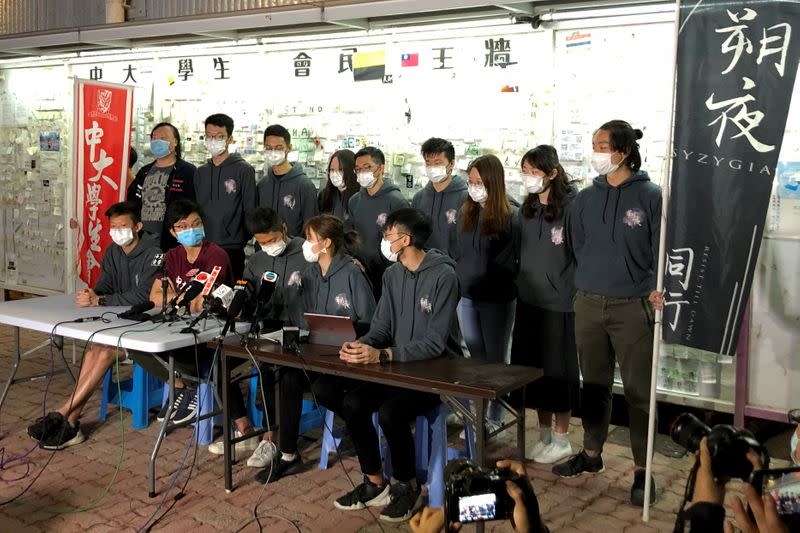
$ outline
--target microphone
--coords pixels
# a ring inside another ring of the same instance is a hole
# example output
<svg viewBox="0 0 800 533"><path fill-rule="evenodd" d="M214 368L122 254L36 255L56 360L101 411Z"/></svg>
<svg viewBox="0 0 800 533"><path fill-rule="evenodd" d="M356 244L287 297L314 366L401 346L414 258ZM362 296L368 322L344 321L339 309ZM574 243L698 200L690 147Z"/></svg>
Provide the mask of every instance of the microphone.
<svg viewBox="0 0 800 533"><path fill-rule="evenodd" d="M204 286L204 282L198 279L194 279L187 285L189 285L188 289L183 294L181 299L175 305L174 312L183 307L188 308L192 300L202 293Z"/></svg>
<svg viewBox="0 0 800 533"><path fill-rule="evenodd" d="M253 292L252 284L248 280L240 279L236 283L233 289L233 296L230 304L228 308L228 318L219 338L222 338L226 335L229 329L233 326L235 331L235 319L241 312L248 300L252 298Z"/></svg>
<svg viewBox="0 0 800 533"><path fill-rule="evenodd" d="M170 301L167 305L165 309L162 309L162 313L172 314L166 312L170 308L174 308L180 297L189 289L191 282L194 278L194 277L200 273L197 269L193 269L186 273L186 277L188 280L183 283L178 287L175 295ZM162 279L166 278L166 276L163 276Z"/></svg>
<svg viewBox="0 0 800 533"><path fill-rule="evenodd" d="M226 311L230 307L232 300L234 296L234 290L227 286L228 285L220 284L212 293L210 297L211 301L219 302L219 306Z"/></svg>
<svg viewBox="0 0 800 533"><path fill-rule="evenodd" d="M271 271L266 271L262 276L257 296L256 307L254 312L249 335L252 339L259 334L259 322L262 311L266 308L275 292L279 275Z"/></svg>
<svg viewBox="0 0 800 533"><path fill-rule="evenodd" d="M118 314L118 318L123 319L129 319L139 321L149 320L151 316L144 313L154 308L155 304L151 301L148 300L134 305L128 310Z"/></svg>

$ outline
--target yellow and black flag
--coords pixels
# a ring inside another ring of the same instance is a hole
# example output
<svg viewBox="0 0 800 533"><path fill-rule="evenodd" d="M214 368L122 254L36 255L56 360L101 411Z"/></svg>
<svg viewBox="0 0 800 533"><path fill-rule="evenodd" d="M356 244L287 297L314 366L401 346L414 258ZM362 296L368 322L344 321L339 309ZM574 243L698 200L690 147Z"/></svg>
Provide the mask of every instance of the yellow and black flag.
<svg viewBox="0 0 800 533"><path fill-rule="evenodd" d="M353 57L353 71L354 81L383 80L385 72L385 50L375 51L355 53Z"/></svg>

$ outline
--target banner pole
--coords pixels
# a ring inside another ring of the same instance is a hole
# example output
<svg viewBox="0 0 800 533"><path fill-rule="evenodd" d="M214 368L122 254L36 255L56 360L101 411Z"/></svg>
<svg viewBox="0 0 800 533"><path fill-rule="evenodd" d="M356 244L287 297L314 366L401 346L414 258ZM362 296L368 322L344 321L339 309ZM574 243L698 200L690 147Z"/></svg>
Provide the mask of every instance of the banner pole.
<svg viewBox="0 0 800 533"><path fill-rule="evenodd" d="M674 139L674 132L677 88L677 54L680 29L680 0L675 1L675 34L673 51L672 96L672 105L665 163L665 179L662 189L662 199L657 278L657 292L663 292L666 255L667 212L668 213L672 174L672 154ZM644 522L649 522L650 495L654 488L651 483L655 433L657 381L659 369L659 359L662 331L663 309L655 311L650 390L645 483L643 513L642 518Z"/></svg>

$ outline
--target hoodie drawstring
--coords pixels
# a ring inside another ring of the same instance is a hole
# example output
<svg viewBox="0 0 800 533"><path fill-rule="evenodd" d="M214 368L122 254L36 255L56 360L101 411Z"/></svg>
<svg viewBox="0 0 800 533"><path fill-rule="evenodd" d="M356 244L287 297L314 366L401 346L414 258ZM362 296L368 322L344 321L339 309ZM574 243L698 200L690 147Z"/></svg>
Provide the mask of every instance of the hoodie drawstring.
<svg viewBox="0 0 800 533"><path fill-rule="evenodd" d="M605 202L604 203L602 214L602 221L604 225L606 222L606 209L608 204L608 200L610 189L606 188Z"/></svg>
<svg viewBox="0 0 800 533"><path fill-rule="evenodd" d="M612 231L611 236L612 243L615 242L615 229L617 221L617 213L621 195L621 189L617 189L617 195L615 203L614 214L611 231Z"/></svg>

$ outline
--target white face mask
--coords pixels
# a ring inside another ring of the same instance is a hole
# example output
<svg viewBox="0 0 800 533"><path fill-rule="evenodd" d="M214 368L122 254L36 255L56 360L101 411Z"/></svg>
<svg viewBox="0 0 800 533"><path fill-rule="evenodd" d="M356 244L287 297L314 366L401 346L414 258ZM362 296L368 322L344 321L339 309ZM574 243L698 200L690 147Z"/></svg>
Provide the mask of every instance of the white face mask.
<svg viewBox="0 0 800 533"><path fill-rule="evenodd" d="M386 239L382 239L380 247L383 255L388 261L393 262L397 262L400 250L396 252L392 252L391 249L393 243Z"/></svg>
<svg viewBox="0 0 800 533"><path fill-rule="evenodd" d="M113 241L119 246L124 247L128 245L132 242L134 238L133 231L131 228L112 228L109 233Z"/></svg>
<svg viewBox="0 0 800 533"><path fill-rule="evenodd" d="M527 174L523 174L523 180L526 191L530 194L538 194L544 190L544 176L539 176Z"/></svg>
<svg viewBox="0 0 800 533"><path fill-rule="evenodd" d="M305 241L302 246L302 250L305 260L310 263L318 262L319 256L326 249L323 249L316 253L311 250L317 243L313 243L309 241Z"/></svg>
<svg viewBox="0 0 800 533"><path fill-rule="evenodd" d="M601 152L593 152L592 157L591 164L594 170L600 175L607 175L616 171L619 167L619 163L615 164L610 161L613 154Z"/></svg>
<svg viewBox="0 0 800 533"><path fill-rule="evenodd" d="M266 150L265 154L267 161L270 166L277 166L283 163L286 159L286 155L284 151L280 150Z"/></svg>
<svg viewBox="0 0 800 533"><path fill-rule="evenodd" d="M281 241L275 242L265 245L260 245L261 249L270 256L275 257L281 255L287 247L287 243L282 240Z"/></svg>
<svg viewBox="0 0 800 533"><path fill-rule="evenodd" d="M331 170L329 173L329 179L333 185L335 187L341 190L345 189L344 184L344 179L343 172L339 171Z"/></svg>
<svg viewBox="0 0 800 533"><path fill-rule="evenodd" d="M358 184L367 189L371 188L376 184L377 178L373 172L359 172L357 175Z"/></svg>
<svg viewBox="0 0 800 533"><path fill-rule="evenodd" d="M446 166L440 165L435 166L426 166L426 175L431 182L435 183L439 183L447 179L447 171Z"/></svg>
<svg viewBox="0 0 800 533"><path fill-rule="evenodd" d="M208 151L213 157L221 155L226 149L228 143L224 140L205 138L205 146Z"/></svg>
<svg viewBox="0 0 800 533"><path fill-rule="evenodd" d="M472 200L478 203L486 202L488 198L488 192L483 184L478 185L468 184L468 193Z"/></svg>

